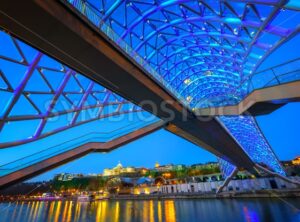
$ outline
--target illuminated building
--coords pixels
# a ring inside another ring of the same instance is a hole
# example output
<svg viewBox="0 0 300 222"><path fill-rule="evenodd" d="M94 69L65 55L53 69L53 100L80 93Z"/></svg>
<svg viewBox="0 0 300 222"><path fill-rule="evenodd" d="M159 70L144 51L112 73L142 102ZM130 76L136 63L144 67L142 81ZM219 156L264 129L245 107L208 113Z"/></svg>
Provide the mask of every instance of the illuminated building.
<svg viewBox="0 0 300 222"><path fill-rule="evenodd" d="M55 175L53 179L55 180L62 181L70 181L75 178L82 178L83 176L83 174L76 174L66 173L63 173Z"/></svg>
<svg viewBox="0 0 300 222"><path fill-rule="evenodd" d="M281 161L282 165L283 165L288 176L300 176L300 158L299 156L293 159L294 160L286 161Z"/></svg>
<svg viewBox="0 0 300 222"><path fill-rule="evenodd" d="M119 162L116 167L115 167L111 169L107 169L109 168L104 169L103 174L103 176L116 176L126 173L135 173L137 172L136 168L132 167L123 167L121 163Z"/></svg>
<svg viewBox="0 0 300 222"><path fill-rule="evenodd" d="M295 165L300 165L300 156L296 157L296 158L292 160L292 164Z"/></svg>
<svg viewBox="0 0 300 222"><path fill-rule="evenodd" d="M160 165L157 161L155 164L155 168L158 168Z"/></svg>
<svg viewBox="0 0 300 222"><path fill-rule="evenodd" d="M162 172L175 171L182 170L186 168L187 167L183 164L176 164L178 165L170 164L162 165L156 164L155 166L155 170L159 171L157 172Z"/></svg>
<svg viewBox="0 0 300 222"><path fill-rule="evenodd" d="M123 175L128 176L132 175L130 176L144 175L148 173L150 171L146 168L142 167L133 167L129 166L127 167L123 167L123 165L119 162L116 167L109 169L110 168L105 168L103 171L103 176L118 176Z"/></svg>

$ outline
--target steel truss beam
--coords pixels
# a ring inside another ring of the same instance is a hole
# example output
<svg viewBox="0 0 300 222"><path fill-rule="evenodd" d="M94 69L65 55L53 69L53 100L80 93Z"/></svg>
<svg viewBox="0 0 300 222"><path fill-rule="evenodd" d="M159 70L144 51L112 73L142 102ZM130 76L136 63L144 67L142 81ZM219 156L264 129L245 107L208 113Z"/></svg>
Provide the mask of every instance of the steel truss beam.
<svg viewBox="0 0 300 222"><path fill-rule="evenodd" d="M156 58L158 62L169 53L178 49L177 41L166 51L156 49L162 44L167 43L170 36L176 36L176 38L187 33L191 35L200 30L208 35L207 41L223 44L222 41L215 38L215 34L224 36L227 43L237 37L238 41L241 38L250 39L246 46L236 41L230 44L234 47L241 47L245 53L243 56L237 53L231 54L227 52L219 51L216 57L215 49L211 48L208 53L203 53L200 49L198 55L204 55L205 60L210 57L212 61L226 64L229 58L235 61L242 60L245 65L239 66L240 81L253 73L257 67L255 64L259 64L265 57L266 51L260 49L268 47L272 44L277 45L273 50L284 42L296 35L299 32L294 27L286 29L280 26L273 26L272 22L277 16L287 2L283 0L277 2L270 11L261 10L253 4L240 4L243 8L243 12L232 5L228 2L219 1L211 2L203 2L191 1L191 3L195 3L192 8L186 1L172 1L156 2L148 4L145 8L137 6L135 1L126 1L125 13L123 14L124 18L120 18L119 14L110 13L109 22L102 27L98 27L95 23L95 18L102 19L95 11L91 10L85 2L80 1L79 7L74 5L78 3L68 0L81 14L95 25L95 28L105 29L105 33L114 41L139 64L149 68L149 62L154 69L159 70L153 61L144 61L149 52L156 51ZM229 132L255 162L261 160L269 164L272 169L279 173L284 174L284 172L272 150L258 128L253 118L249 118L245 121L238 117L232 118L224 118L218 118L224 128L230 128ZM161 73L152 72L151 68L150 74L159 81L187 106L194 108L193 104L188 104L192 95L189 95L186 99L179 93L174 91L173 86L166 82ZM229 88L230 84L225 84L216 78L216 81L211 81L211 90L206 90L203 96L198 97L202 98L207 95L210 97L224 95L224 86ZM230 101L243 98L244 94L244 87L239 88L234 86L228 95L230 98L225 101ZM270 27L274 31L271 33L281 40L278 42L268 41L268 44L257 40L264 33L270 33ZM254 130L248 134L254 137L258 145L252 145L244 135L248 129ZM193 52L193 55L185 56L186 62L181 66L193 64L194 60L193 56L198 54ZM257 149L264 154L262 159L258 158L255 149ZM260 22L258 29L253 28L256 19ZM242 131L236 128L239 122L243 124ZM195 24L190 21L201 21L205 18L201 24ZM179 62L175 59L172 63L175 68ZM133 14L138 15L133 19L128 18ZM144 51L134 51L144 46ZM265 158L267 153L271 154L272 158ZM190 44L187 42L182 42L184 47ZM172 72L172 68L168 68L169 62L165 68ZM207 68L214 70L214 66L210 67L207 63ZM207 19L207 15L212 16L211 19ZM220 105L224 101L216 101ZM119 35L115 33L121 34L121 38L117 39ZM191 83L188 87L193 87ZM172 9L167 7L174 6ZM195 42L199 40L194 38ZM251 64L254 64L252 69ZM222 19L218 20L220 16Z"/></svg>

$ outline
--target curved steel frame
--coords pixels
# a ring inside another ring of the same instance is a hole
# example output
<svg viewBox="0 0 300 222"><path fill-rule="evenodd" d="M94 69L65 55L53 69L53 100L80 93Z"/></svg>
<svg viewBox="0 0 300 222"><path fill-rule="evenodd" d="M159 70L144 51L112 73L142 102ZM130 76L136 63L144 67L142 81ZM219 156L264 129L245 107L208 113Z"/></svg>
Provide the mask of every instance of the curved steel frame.
<svg viewBox="0 0 300 222"><path fill-rule="evenodd" d="M0 116L0 133L7 124L17 121L23 121L40 120L35 130L30 137L10 142L6 142L0 143L0 149L32 142L65 130L93 121L103 118L135 112L141 112L143 110L107 89L101 86L62 64L55 62L45 64L44 60L52 60L47 56L32 48L30 50L37 55L30 61L25 56L29 46L24 47L24 43L2 32L2 38L11 39L4 44L10 44L16 49L16 53L13 58L4 55L0 55L0 59L10 64L12 70L18 64L27 69L19 84L13 87L9 80L14 78L2 70L0 73L0 77L4 80L6 87L1 87L1 91L10 95L6 105L0 108L2 112ZM58 127L49 131L45 130L47 123L51 121L54 117L60 117L64 115L69 115L69 122L66 126ZM19 102L21 96L32 106L33 115L26 114L27 110L17 110L17 113L13 112L14 108L19 105L24 105L25 101ZM44 108L39 105L40 101L32 99L32 95L40 97L44 95L52 96L50 100L43 103ZM46 86L42 89L31 89L33 85L40 83L29 83L40 77ZM60 74L55 78L63 77L56 88L52 83L53 80L49 79L50 75L46 76L48 71L52 71L52 76ZM80 117L81 112L88 112L89 115ZM65 109L61 110L56 107L59 105L65 106ZM104 109L109 109L109 113L104 113ZM72 98L73 94L77 96ZM31 87L27 88L31 84Z"/></svg>
<svg viewBox="0 0 300 222"><path fill-rule="evenodd" d="M203 61L204 67L198 67L196 72L200 72L204 69L208 69L213 72L217 71L213 63L206 63L205 59L209 58L213 61L226 66L227 62L227 58L236 61L240 60L240 63L230 70L240 76L240 82L232 87L235 95L241 99L245 96L244 88L239 86L252 75L264 59L284 42L296 35L299 31L298 28L294 29L271 25L273 21L281 10L285 8L288 0L272 1L216 1L215 3L199 2L197 3L190 0L178 0L176 1L164 1L160 3L156 3L128 1L119 1L115 5L105 1L101 2L98 9L102 18L116 33L120 35L120 39L124 40L138 53L155 68L164 79L170 78L175 79L182 81L175 68L181 63L185 63L180 69L184 69L194 63L193 59L198 56L203 57ZM279 41L270 43L258 42L259 38L264 32L278 37ZM181 40L188 38L197 45L197 49L191 51L191 46ZM211 44L213 41L225 48L223 42L227 42L228 46L226 50L220 52L220 46ZM209 51L218 51L222 54L203 53L204 44ZM268 6L273 8L268 11L264 11L258 10L258 7ZM255 48L261 49L260 54L256 54L251 51ZM124 14L117 13L120 8L125 10ZM235 46L239 43L241 44L240 50ZM198 36L204 36L199 43ZM165 87L175 87L167 80L170 84ZM179 55L184 55L184 59L181 59ZM238 9L236 3L240 3ZM176 36L170 39L168 36ZM193 83L187 86L192 87ZM163 70L168 70L165 74ZM213 82L210 84L219 84Z"/></svg>

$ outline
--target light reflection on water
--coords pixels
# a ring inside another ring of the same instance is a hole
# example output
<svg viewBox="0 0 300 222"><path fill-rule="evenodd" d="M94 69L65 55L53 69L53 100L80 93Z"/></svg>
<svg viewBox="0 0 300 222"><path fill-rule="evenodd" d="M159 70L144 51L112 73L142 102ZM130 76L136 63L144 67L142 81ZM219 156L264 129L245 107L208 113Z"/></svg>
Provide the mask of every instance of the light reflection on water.
<svg viewBox="0 0 300 222"><path fill-rule="evenodd" d="M189 222L198 221L243 221L250 222L269 221L292 222L300 221L300 199L287 199L287 202L277 199L225 199L221 200L217 199L209 199L207 200L169 200L159 201L155 200L137 201L109 201L87 202L65 201L41 202L37 201L29 202L5 203L0 203L0 221L51 221L55 222L80 221L96 221L115 222L119 221L130 222L146 221L153 222L180 222L185 221Z"/></svg>

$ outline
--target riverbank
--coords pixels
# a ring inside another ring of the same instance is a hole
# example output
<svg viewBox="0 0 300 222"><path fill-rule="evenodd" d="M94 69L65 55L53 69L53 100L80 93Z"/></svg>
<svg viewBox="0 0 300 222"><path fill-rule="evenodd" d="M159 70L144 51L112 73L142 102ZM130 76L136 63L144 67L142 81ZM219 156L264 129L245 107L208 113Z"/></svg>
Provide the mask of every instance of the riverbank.
<svg viewBox="0 0 300 222"><path fill-rule="evenodd" d="M148 194L132 195L118 195L112 196L108 199L115 200L149 200L154 199L152 200L174 199L216 199L221 198L219 199L234 198L279 198L277 197L286 198L300 198L300 189L282 190L276 190L272 189L274 190L253 191L245 192L224 192L219 194L211 193L213 192L207 193L200 193L168 194L152 194L146 195Z"/></svg>
<svg viewBox="0 0 300 222"><path fill-rule="evenodd" d="M183 193L169 194L159 193L155 194L123 195L110 195L106 200L157 200L180 199L222 199L245 198L279 198L277 197L284 198L300 198L300 189L284 189L286 190L278 189L278 190L274 189L272 190L249 191L247 192L223 192L219 194L216 194L212 192L204 193ZM77 201L77 197L66 197L50 198L46 199L27 197L29 198L23 197L25 196L19 197L11 197L13 196L8 197L2 196L0 202L28 201L60 201L58 200L67 201ZM90 201L98 201L96 198Z"/></svg>

